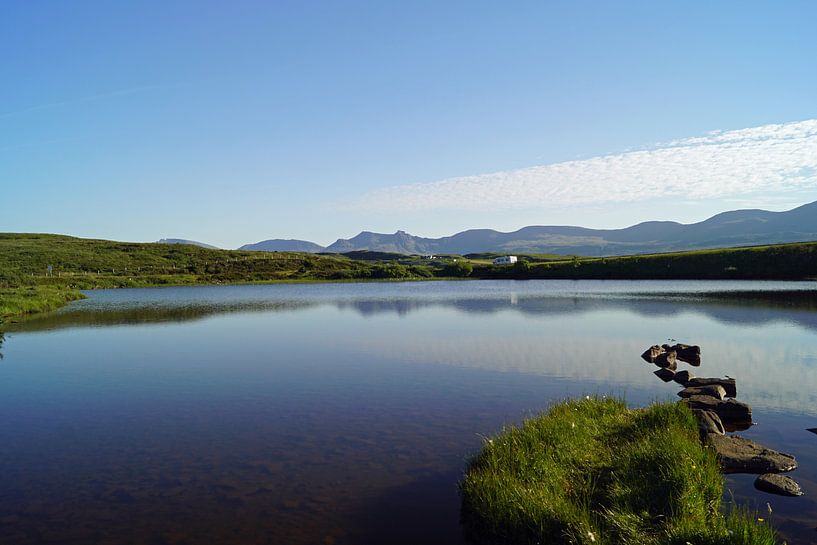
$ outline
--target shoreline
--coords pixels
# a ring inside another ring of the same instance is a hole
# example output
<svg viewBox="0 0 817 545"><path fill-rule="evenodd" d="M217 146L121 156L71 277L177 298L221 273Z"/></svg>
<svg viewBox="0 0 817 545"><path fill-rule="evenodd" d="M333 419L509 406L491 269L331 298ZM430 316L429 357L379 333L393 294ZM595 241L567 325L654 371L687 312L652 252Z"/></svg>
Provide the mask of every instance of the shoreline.
<svg viewBox="0 0 817 545"><path fill-rule="evenodd" d="M355 284L425 282L483 280L476 278L445 277L435 277L431 278L394 278L372 279L286 279L228 282L203 282L149 283L130 286L100 286L84 288L76 288L35 285L9 288L0 288L0 308L17 308L18 310L0 314L0 325L15 318L28 317L55 311L72 302L88 298L83 292L101 290L169 288L262 285L329 284ZM9 297L19 299L31 290L40 292L41 297L26 300L29 305L8 302ZM60 294L56 299L49 296Z"/></svg>
<svg viewBox="0 0 817 545"><path fill-rule="evenodd" d="M0 288L0 310L5 310L0 316L0 326L17 318L23 318L56 311L72 302L88 297L82 292L109 289L130 289L231 286L270 285L326 284L351 284L428 282L499 281L561 280L628 281L636 282L651 281L698 281L717 282L721 281L744 282L815 282L815 291L817 291L817 279L810 278L792 279L743 278L739 279L681 278L491 278L469 276L465 277L370 278L348 279L310 279L306 278L261 280L226 282L183 282L139 283L132 285L98 285L91 287L69 287L62 285L36 285L7 288ZM762 289L736 292L713 292L709 295L727 294L732 295L763 293ZM37 292L37 296L28 296L32 291ZM808 294L810 290L795 290Z"/></svg>

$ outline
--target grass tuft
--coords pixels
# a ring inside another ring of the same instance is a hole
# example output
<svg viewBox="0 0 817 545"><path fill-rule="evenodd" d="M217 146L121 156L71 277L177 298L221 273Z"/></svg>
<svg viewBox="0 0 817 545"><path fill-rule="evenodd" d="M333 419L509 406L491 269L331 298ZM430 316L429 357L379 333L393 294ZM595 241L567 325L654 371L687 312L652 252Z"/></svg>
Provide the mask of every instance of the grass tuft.
<svg viewBox="0 0 817 545"><path fill-rule="evenodd" d="M481 452L472 460L460 485L464 531L471 542L482 545L505 544L680 544L693 543L697 545L736 544L771 545L777 542L773 530L745 511L735 510L725 516L721 510L723 481L714 452L701 446L693 414L681 404L658 404L645 409L629 410L621 399L589 398L557 404L542 416L528 420L522 426L509 428L486 442Z"/></svg>

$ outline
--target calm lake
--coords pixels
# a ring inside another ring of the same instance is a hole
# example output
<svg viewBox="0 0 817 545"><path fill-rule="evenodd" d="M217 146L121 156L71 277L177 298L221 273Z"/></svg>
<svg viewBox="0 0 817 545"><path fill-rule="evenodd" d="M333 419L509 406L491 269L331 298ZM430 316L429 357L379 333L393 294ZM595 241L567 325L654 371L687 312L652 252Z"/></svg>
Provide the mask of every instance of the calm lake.
<svg viewBox="0 0 817 545"><path fill-rule="evenodd" d="M670 340L701 345L703 362L696 375L736 377L739 399L752 404L757 425L742 434L796 456L801 466L792 475L804 487L804 498L783 498L753 491L753 476L730 476L728 494L757 506L792 543L817 543L817 436L805 430L817 426L817 284L764 282L472 281L452 282L234 286L95 291L58 312L7 326L0 364L0 544L79 544L338 544L461 544L457 482L467 461L486 437L571 395L622 395L632 405L677 398L678 385L661 383L639 356L649 345Z"/></svg>

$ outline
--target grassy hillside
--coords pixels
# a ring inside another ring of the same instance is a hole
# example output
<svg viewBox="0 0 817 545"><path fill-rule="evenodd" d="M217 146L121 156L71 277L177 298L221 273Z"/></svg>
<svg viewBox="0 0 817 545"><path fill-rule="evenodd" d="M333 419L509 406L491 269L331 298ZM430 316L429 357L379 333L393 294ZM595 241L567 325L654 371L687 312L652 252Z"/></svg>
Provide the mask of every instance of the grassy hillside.
<svg viewBox="0 0 817 545"><path fill-rule="evenodd" d="M577 257L546 263L518 263L512 266L498 266L475 264L473 275L480 278L547 279L726 279L755 280L759 279L782 280L817 279L817 242L802 243L656 254L601 258L581 258Z"/></svg>
<svg viewBox="0 0 817 545"><path fill-rule="evenodd" d="M584 258L576 256L536 255L523 256L517 265L497 266L490 264L494 254L471 255L469 259L453 256L432 259L377 252L355 252L348 255L220 250L180 244L128 243L43 234L18 234L0 233L0 317L51 310L79 297L81 289L197 284L439 278L462 277L489 279L792 279L817 278L817 243L806 243L607 258Z"/></svg>
<svg viewBox="0 0 817 545"><path fill-rule="evenodd" d="M108 287L123 287L162 284L185 284L203 282L247 282L269 280L320 279L340 276L365 277L372 273L367 265L343 258L294 253L280 254L218 250L179 244L127 243L52 235L0 234L0 283L10 286L31 285L47 285L83 288ZM49 264L52 268L50 275L48 269Z"/></svg>
<svg viewBox="0 0 817 545"><path fill-rule="evenodd" d="M354 260L343 256L318 255L307 253L279 253L219 250L179 244L129 243L44 234L7 234L0 234L0 316L50 310L82 295L77 290L83 289L169 285L288 281L311 281L427 278L446 274L444 266L402 265L397 263Z"/></svg>

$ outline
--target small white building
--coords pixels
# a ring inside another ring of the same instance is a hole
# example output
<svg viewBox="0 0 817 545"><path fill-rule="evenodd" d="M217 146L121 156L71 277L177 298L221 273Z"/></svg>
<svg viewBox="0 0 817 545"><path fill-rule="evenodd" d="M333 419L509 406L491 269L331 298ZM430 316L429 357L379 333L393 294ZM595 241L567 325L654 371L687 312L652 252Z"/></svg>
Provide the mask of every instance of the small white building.
<svg viewBox="0 0 817 545"><path fill-rule="evenodd" d="M513 264L517 262L517 256L510 255L508 256L504 256L498 257L493 260L493 264L500 265Z"/></svg>

